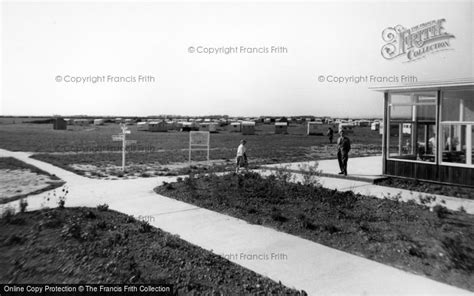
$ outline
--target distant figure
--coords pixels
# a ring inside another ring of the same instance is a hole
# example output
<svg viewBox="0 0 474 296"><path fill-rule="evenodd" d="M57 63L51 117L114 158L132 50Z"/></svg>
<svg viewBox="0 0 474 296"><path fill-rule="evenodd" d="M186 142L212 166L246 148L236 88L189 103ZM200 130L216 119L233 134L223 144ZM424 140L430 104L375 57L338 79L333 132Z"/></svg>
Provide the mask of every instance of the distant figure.
<svg viewBox="0 0 474 296"><path fill-rule="evenodd" d="M332 144L333 140L334 131L333 131L331 127L329 127L326 136L327 134L330 144Z"/></svg>
<svg viewBox="0 0 474 296"><path fill-rule="evenodd" d="M339 132L340 136L337 141L337 147L338 151L337 154L340 170L339 174L343 174L347 177L347 170L348 154L351 148L351 146L349 138L345 136L345 134L344 130L340 130Z"/></svg>
<svg viewBox="0 0 474 296"><path fill-rule="evenodd" d="M236 173L238 173L240 168L244 168L247 169L247 163L248 165L246 151L247 149L245 145L246 144L246 140L242 139L240 142L240 145L238 146L236 160Z"/></svg>
<svg viewBox="0 0 474 296"><path fill-rule="evenodd" d="M449 136L446 141L446 146L445 150L450 151L456 151L457 149L458 144L459 146L459 141L457 137L454 137L452 138Z"/></svg>

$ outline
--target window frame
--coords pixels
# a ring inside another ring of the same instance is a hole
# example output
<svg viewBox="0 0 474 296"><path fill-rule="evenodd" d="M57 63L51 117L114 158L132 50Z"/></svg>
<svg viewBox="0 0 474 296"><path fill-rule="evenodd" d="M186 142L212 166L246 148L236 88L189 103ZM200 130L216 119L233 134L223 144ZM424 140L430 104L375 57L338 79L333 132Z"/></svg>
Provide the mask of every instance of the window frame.
<svg viewBox="0 0 474 296"><path fill-rule="evenodd" d="M387 135L386 140L386 159L392 161L399 161L404 162L425 164L434 165L438 165L439 159L440 149L438 148L433 162L420 160L415 159L415 160L399 158L396 158L390 155L390 151L391 125L392 123L391 114L392 106L415 106L426 105L435 106L435 113L434 126L437 133L437 139L435 139L438 147L439 137L439 120L438 116L440 109L439 111L440 98L439 91L435 90L427 90L425 91L404 91L388 92L387 113L387 126L386 130ZM433 103L425 102L409 103L411 104L406 103L392 104L392 95L409 95L411 98L418 93L432 93L435 99ZM412 110L412 116L411 120L394 120L393 122L399 124L408 124L408 123L412 125L412 133L414 129L415 131L414 125L416 121L413 120L413 116L417 114Z"/></svg>
<svg viewBox="0 0 474 296"><path fill-rule="evenodd" d="M451 126L455 125L460 126L466 126L465 136L466 146L466 163L461 163L447 162L443 161L442 155L444 151L444 145L441 146L442 149L438 149L438 154L439 164L444 166L459 167L470 168L474 168L474 157L472 157L472 152L474 147L473 143L472 134L474 130L474 121L451 121L453 120L445 121L442 120L442 111L445 92L459 91L466 90L471 90L468 88L460 88L456 89L448 90L441 91L439 100L440 116L439 120L438 129L439 140L444 140L444 135L442 134L444 126Z"/></svg>

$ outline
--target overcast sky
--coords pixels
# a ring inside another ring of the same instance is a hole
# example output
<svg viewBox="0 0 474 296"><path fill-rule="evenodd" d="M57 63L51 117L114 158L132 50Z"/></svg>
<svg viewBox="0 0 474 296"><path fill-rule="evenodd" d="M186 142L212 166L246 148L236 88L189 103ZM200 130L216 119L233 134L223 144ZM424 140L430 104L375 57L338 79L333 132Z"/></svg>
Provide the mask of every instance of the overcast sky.
<svg viewBox="0 0 474 296"><path fill-rule="evenodd" d="M168 114L196 115L227 114L233 116L285 115L378 116L382 114L382 94L369 90L371 86L388 84L374 82L344 83L318 82L318 76L387 76L414 75L418 81L474 77L473 46L474 9L472 1L416 2L265 2L215 3L183 2L174 3L156 2L12 2L2 2L2 53L1 57L2 83L0 114L7 115L145 115ZM429 21L445 18L444 30L454 35L448 50L435 53L413 62L406 62L406 58L387 60L381 56L382 32L385 28L400 25L409 28ZM190 48L236 47L284 47L287 51L279 53L252 53L210 54L190 52ZM139 75L154 77L150 81L78 83L63 81L78 77L101 76L138 78Z"/></svg>

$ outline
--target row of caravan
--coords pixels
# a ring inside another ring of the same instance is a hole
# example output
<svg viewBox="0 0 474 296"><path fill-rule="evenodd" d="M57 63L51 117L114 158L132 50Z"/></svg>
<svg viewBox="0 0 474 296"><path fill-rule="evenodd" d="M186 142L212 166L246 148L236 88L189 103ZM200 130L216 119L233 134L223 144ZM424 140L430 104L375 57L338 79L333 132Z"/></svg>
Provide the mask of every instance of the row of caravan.
<svg viewBox="0 0 474 296"><path fill-rule="evenodd" d="M223 124L219 122L206 122L184 121L174 121L154 120L150 120L136 123L138 131L165 132L173 130L180 131L208 131L212 133L217 132L219 127ZM353 122L338 123L330 124L324 124L320 121L307 122L307 126L306 135L326 135L330 127L335 133L343 129L347 133L352 133L357 126L366 126L365 123L358 125ZM105 125L105 119L72 119L54 118L53 125L53 129L67 129L67 125L87 125L91 124L98 125ZM255 129L256 123L253 121L238 121L230 123L226 129L232 132L242 133L244 135L250 135L255 134ZM288 122L274 122L274 134L288 134ZM381 135L383 131L383 124L378 121L370 122L371 130L378 131ZM121 123L130 124L132 123L120 120Z"/></svg>
<svg viewBox="0 0 474 296"><path fill-rule="evenodd" d="M137 122L137 130L141 131L162 132L166 132L171 130L184 131L208 131L213 133L218 131L219 124L215 122L204 122L200 123L194 122L155 121L151 121L147 122ZM352 123L324 124L314 121L316 122L308 122L306 134L309 135L326 135L330 127L335 133L343 130L349 134L354 132L354 128L358 126ZM229 132L238 132L244 135L251 135L255 134L255 129L256 123L252 121L239 121L237 122L231 122L228 127ZM274 122L274 134L288 134L288 122ZM383 125L379 122L373 122L371 125L371 130L378 131L376 130L382 131Z"/></svg>
<svg viewBox="0 0 474 296"><path fill-rule="evenodd" d="M196 131L200 130L202 131L217 132L218 124L213 122L209 123L185 122L163 121L152 121L148 122L137 122L137 130L141 131L162 132L166 132L171 130L188 131Z"/></svg>

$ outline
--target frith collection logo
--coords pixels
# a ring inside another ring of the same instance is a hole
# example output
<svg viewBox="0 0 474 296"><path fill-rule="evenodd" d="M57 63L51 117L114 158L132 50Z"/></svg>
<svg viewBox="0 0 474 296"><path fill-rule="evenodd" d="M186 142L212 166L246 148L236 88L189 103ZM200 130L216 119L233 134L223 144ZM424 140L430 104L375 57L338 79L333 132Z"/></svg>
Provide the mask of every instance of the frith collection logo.
<svg viewBox="0 0 474 296"><path fill-rule="evenodd" d="M405 57L407 62L413 61L424 57L428 54L444 50L451 49L450 40L455 35L445 32L443 25L446 19L436 19L407 29L400 25L386 28L382 33L382 37L385 42L388 42L381 48L381 54L385 59L390 60L397 58Z"/></svg>

